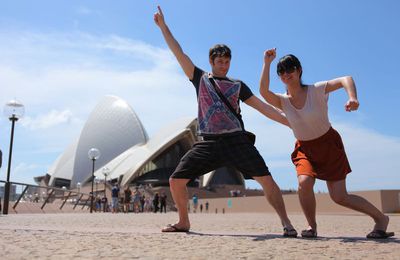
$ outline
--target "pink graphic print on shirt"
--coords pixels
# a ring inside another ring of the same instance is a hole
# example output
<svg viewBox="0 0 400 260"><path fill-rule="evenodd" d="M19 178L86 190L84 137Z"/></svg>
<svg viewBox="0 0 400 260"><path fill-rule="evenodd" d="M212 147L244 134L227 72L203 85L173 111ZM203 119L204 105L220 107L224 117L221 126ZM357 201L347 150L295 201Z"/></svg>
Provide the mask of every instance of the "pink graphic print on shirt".
<svg viewBox="0 0 400 260"><path fill-rule="evenodd" d="M220 134L229 133L242 130L239 120L234 116L219 97L208 78L208 74L204 74L200 81L198 97L198 102L199 106L198 113L199 130L201 134ZM238 102L240 90L240 82L233 82L226 80L216 80L217 84L223 94L229 101L233 108L237 111L239 110Z"/></svg>

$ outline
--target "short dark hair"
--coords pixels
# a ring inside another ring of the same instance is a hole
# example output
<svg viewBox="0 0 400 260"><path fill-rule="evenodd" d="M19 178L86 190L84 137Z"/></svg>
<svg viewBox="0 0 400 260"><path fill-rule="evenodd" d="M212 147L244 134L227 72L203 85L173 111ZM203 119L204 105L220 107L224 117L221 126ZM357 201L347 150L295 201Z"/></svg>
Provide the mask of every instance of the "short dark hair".
<svg viewBox="0 0 400 260"><path fill-rule="evenodd" d="M279 76L280 72L287 71L294 68L299 69L301 70L300 74L300 78L301 80L302 72L302 67L300 62L298 58L292 54L287 54L289 55L286 55L280 59L277 65L277 72Z"/></svg>
<svg viewBox="0 0 400 260"><path fill-rule="evenodd" d="M213 62L216 57L226 57L231 58L231 51L229 47L227 45L223 44L217 44L210 48L209 53L209 57Z"/></svg>

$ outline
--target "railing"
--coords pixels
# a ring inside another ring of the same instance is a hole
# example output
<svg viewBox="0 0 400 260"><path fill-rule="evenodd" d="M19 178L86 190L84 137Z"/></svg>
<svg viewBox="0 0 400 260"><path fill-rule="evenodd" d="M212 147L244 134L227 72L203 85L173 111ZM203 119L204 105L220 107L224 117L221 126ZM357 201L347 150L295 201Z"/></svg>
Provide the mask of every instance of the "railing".
<svg viewBox="0 0 400 260"><path fill-rule="evenodd" d="M14 209L14 213L23 212L38 212L40 204L40 210L45 211L47 206L47 212L53 212L57 209L61 210L64 208L63 212L71 212L86 209L84 208L90 209L91 193L80 192L80 190L87 190L87 187L72 190L70 189L51 187L17 182L10 182L11 189L10 190L9 210ZM143 194L148 198L152 198L155 193L152 187L147 185L140 185L136 188L143 196ZM93 199L96 200L96 197L104 198L105 193L103 189L97 189L93 191ZM108 212L111 200L107 199L105 202L101 201L101 207L100 211ZM2 186L4 192L4 187L5 181L0 180L0 196L2 196ZM168 198L167 207L173 204L171 195ZM35 204L26 204L22 206L18 206L25 202L30 203L34 203L38 206L32 206ZM1 200L3 198L0 198L0 205L4 205ZM123 207L124 203L120 203L120 206ZM71 205L66 209L65 205ZM121 195L123 199L123 194L121 191ZM111 196L111 192L107 195ZM153 205L151 201L149 205ZM47 205L52 204L52 207ZM131 189L135 189L132 186ZM133 206L133 201L131 203Z"/></svg>
<svg viewBox="0 0 400 260"><path fill-rule="evenodd" d="M90 203L88 204L91 198L91 194L85 193L75 190L71 190L63 188L50 187L16 182L10 182L11 187L10 192L10 205L12 201L14 203L12 207L15 211L20 202L27 202L42 203L40 209L44 209L48 203L52 203L58 200L61 204L59 208L61 211L65 205L69 200L69 203L74 205L73 207L74 211L78 204L83 205L82 209L86 206L90 209ZM19 186L23 189L20 194L16 194ZM93 193L95 198L100 191L97 191ZM0 180L0 184L7 183L4 181ZM103 189L100 193L104 193Z"/></svg>

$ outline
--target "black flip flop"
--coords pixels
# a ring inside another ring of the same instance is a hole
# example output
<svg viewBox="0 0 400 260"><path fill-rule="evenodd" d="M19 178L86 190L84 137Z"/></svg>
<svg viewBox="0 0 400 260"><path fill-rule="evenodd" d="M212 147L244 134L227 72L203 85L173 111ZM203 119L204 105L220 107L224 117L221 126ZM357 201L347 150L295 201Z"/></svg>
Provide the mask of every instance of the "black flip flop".
<svg viewBox="0 0 400 260"><path fill-rule="evenodd" d="M317 232L315 230L311 229L306 229L308 230L302 230L301 235L304 238L316 238L317 236Z"/></svg>
<svg viewBox="0 0 400 260"><path fill-rule="evenodd" d="M283 237L289 237L296 238L298 234L296 230L293 228L289 229L285 227L284 226L283 232L284 230L283 235Z"/></svg>
<svg viewBox="0 0 400 260"><path fill-rule="evenodd" d="M162 228L162 232L172 232L170 233L177 232L185 232L185 233L189 232L189 229L187 229L179 228L174 225L168 224L163 230Z"/></svg>
<svg viewBox="0 0 400 260"><path fill-rule="evenodd" d="M366 237L369 239L386 239L390 237L394 236L394 232L388 232L381 230L372 230Z"/></svg>

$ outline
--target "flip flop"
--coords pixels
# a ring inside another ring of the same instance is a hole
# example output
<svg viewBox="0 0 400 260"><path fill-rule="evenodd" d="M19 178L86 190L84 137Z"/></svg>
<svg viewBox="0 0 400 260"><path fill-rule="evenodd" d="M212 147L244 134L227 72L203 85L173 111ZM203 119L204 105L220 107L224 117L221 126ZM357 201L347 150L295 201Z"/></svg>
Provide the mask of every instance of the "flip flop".
<svg viewBox="0 0 400 260"><path fill-rule="evenodd" d="M174 225L168 224L164 229L163 227L162 232L185 232L185 233L189 232L189 229L179 228L178 227Z"/></svg>
<svg viewBox="0 0 400 260"><path fill-rule="evenodd" d="M298 234L296 230L293 228L289 229L286 227L284 227L283 232L284 230L283 235L283 237L289 237L296 238Z"/></svg>
<svg viewBox="0 0 400 260"><path fill-rule="evenodd" d="M317 232L315 230L311 229L306 229L308 230L302 230L301 235L302 237L307 238L316 238L317 236Z"/></svg>
<svg viewBox="0 0 400 260"><path fill-rule="evenodd" d="M366 237L369 239L386 239L390 237L394 236L394 232L388 232L381 230L372 230Z"/></svg>

